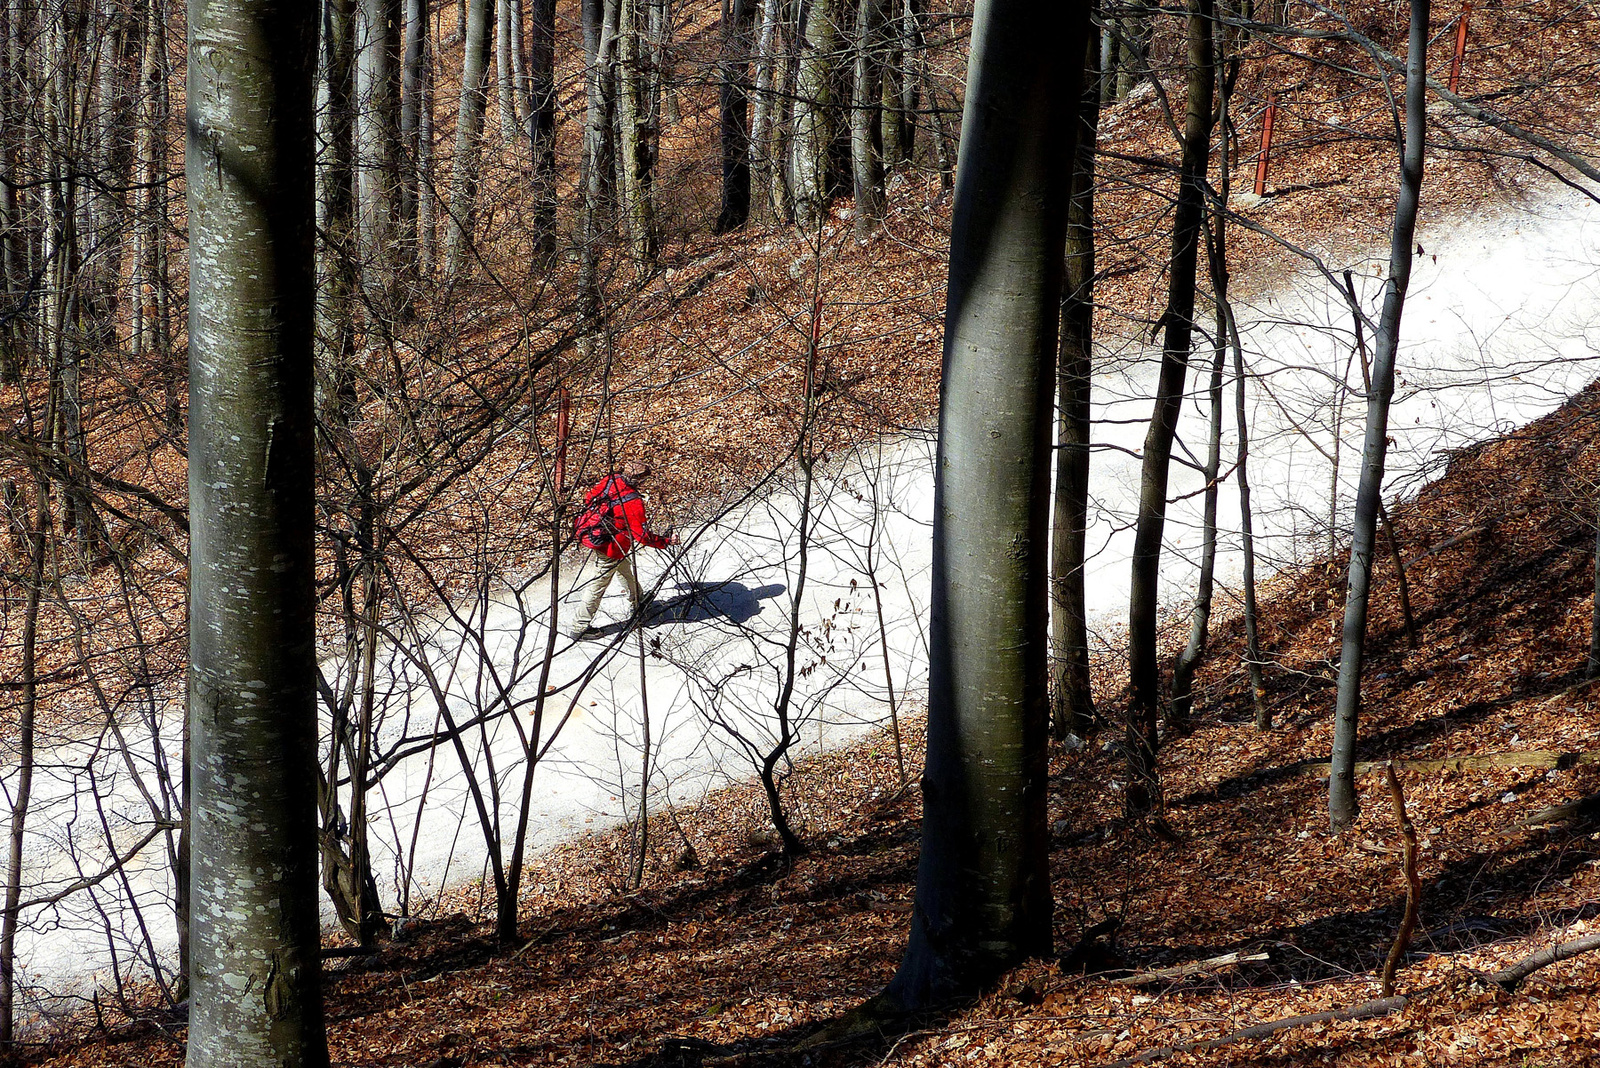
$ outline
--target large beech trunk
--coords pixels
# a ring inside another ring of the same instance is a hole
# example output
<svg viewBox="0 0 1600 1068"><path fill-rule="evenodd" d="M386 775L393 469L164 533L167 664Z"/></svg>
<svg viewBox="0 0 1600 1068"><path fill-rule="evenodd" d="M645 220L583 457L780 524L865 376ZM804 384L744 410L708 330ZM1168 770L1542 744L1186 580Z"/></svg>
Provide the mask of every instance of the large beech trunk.
<svg viewBox="0 0 1600 1068"><path fill-rule="evenodd" d="M1048 741L1048 525L1055 349L1080 63L1060 64L1060 55L1082 56L1087 4L1038 5L1018 0L981 0L977 5L952 233L934 515L928 732L922 846L909 945L883 1000L901 1010L915 1010L972 992L1023 958L1049 953L1051 918L1045 785Z"/></svg>
<svg viewBox="0 0 1600 1068"><path fill-rule="evenodd" d="M193 1068L321 1067L329 1064L320 992L320 939L317 894L313 409L314 72L316 7L259 0L214 0L190 6L186 193L190 234L190 676L192 887L191 1003L187 1063Z"/></svg>

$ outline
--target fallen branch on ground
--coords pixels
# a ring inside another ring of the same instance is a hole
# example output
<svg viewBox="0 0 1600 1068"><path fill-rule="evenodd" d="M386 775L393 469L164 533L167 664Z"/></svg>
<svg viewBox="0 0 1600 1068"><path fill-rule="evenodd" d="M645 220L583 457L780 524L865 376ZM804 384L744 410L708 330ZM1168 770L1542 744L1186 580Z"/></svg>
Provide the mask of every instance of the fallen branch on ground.
<svg viewBox="0 0 1600 1068"><path fill-rule="evenodd" d="M1409 1000L1401 995L1364 1002L1345 1009L1325 1011L1256 1024L1217 1038L1148 1050L1133 1057L1105 1064L1101 1068L1130 1068L1135 1065L1145 1064L1181 1053L1212 1050L1228 1044L1264 1037L1286 1029L1329 1022L1364 1020L1391 1014L1404 1008Z"/></svg>
<svg viewBox="0 0 1600 1068"><path fill-rule="evenodd" d="M1550 965L1600 948L1600 931L1566 942L1547 947L1500 971L1485 977L1499 985L1508 992L1514 992L1517 987L1528 975Z"/></svg>
<svg viewBox="0 0 1600 1068"><path fill-rule="evenodd" d="M1165 968L1142 972L1130 976L1108 980L1112 984L1120 985L1141 986L1203 974L1241 963L1265 961L1269 959L1268 953L1246 954L1231 952L1219 956Z"/></svg>
<svg viewBox="0 0 1600 1068"><path fill-rule="evenodd" d="M1539 750L1478 754L1463 754L1437 758L1392 761L1396 769L1407 771L1461 771L1490 768L1533 768L1562 769L1600 763L1600 752ZM1326 760L1296 765L1291 769L1294 774L1306 776L1327 776L1330 765ZM1356 776L1383 771L1391 760L1359 761L1355 766Z"/></svg>

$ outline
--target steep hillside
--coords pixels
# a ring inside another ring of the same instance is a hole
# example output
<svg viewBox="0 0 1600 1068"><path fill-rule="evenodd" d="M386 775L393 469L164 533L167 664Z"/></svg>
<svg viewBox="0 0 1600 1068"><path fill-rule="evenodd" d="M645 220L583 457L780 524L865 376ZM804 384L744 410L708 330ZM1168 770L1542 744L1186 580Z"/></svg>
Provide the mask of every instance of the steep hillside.
<svg viewBox="0 0 1600 1068"><path fill-rule="evenodd" d="M619 892L630 844L620 832L571 843L541 862L521 945L493 945L477 895L465 892L444 920L412 931L374 955L330 961L329 1008L335 1063L350 1065L587 1064L652 1065L1029 1063L1111 1065L1143 1053L1212 1040L1264 1023L1370 1003L1405 900L1396 821L1381 773L1361 777L1362 819L1350 836L1325 834L1323 760L1339 599L1333 563L1278 577L1263 603L1274 661L1270 699L1281 727L1255 731L1238 635L1226 634L1206 666L1194 727L1164 751L1169 804L1163 819L1129 823L1121 817L1119 755L1103 739L1054 755L1051 780L1059 960L1021 967L991 996L905 1036L836 1048L803 1049L807 1035L875 992L894 970L909 918L917 843L917 788L899 788L890 744L880 738L807 764L790 783L812 854L785 868L765 847L754 789L727 789L700 808L659 819L644 891ZM1513 993L1485 977L1540 949L1587 934L1600 911L1600 805L1572 805L1600 793L1600 693L1582 676L1593 587L1594 487L1600 475L1600 386L1526 429L1455 456L1448 473L1392 517L1410 581L1418 648L1405 644L1392 571L1379 583L1362 759L1394 760L1420 850L1421 924L1396 986L1404 1006L1369 1019L1324 1019L1167 1058L1173 1064L1569 1066L1600 1061L1600 957L1583 956L1536 973ZM143 1012L102 1039L60 1042L27 1055L33 1065L178 1064L174 1021ZM1150 973L1202 962L1193 975Z"/></svg>

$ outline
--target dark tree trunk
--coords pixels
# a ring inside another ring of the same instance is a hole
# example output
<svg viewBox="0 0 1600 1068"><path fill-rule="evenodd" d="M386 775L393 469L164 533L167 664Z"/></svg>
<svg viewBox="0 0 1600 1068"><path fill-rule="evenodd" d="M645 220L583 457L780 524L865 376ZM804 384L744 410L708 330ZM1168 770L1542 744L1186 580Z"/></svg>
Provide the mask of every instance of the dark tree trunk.
<svg viewBox="0 0 1600 1068"><path fill-rule="evenodd" d="M1415 228L1423 174L1426 114L1426 51L1430 0L1411 0L1411 23L1408 55L1401 178L1392 233L1389 276L1376 336L1361 473L1355 509L1341 650L1329 784L1329 816L1331 828L1338 833L1353 825L1358 812L1354 786L1354 769L1371 575L1385 464L1388 410L1393 393L1400 324L1411 271Z"/></svg>
<svg viewBox="0 0 1600 1068"><path fill-rule="evenodd" d="M755 0L724 0L722 62L719 73L720 139L722 159L721 205L714 229L716 233L725 233L743 226L749 217L751 196L750 139L746 129L748 110L751 25L755 9Z"/></svg>
<svg viewBox="0 0 1600 1068"><path fill-rule="evenodd" d="M1057 373L1057 445L1051 573L1052 591L1052 726L1058 740L1073 731L1084 737L1092 728L1094 716L1088 649L1085 578L1093 357L1093 310L1095 267L1094 214L1095 154L1099 108L1098 48L1091 34L1085 48L1084 81L1079 97L1078 136L1071 181Z"/></svg>
<svg viewBox="0 0 1600 1068"><path fill-rule="evenodd" d="M1159 576L1170 461L1184 390L1192 337L1199 238L1204 216L1206 179L1211 125L1213 0L1190 0L1188 9L1186 122L1177 202L1174 214L1168 302L1164 313L1165 337L1154 411L1144 445L1138 514L1133 553L1129 624L1131 704L1126 743L1130 780L1125 797L1129 813L1139 813L1159 804L1160 790L1156 767L1158 720L1163 704L1156 636Z"/></svg>
<svg viewBox="0 0 1600 1068"><path fill-rule="evenodd" d="M192 990L187 1063L194 1068L213 1065L323 1068L328 1062L321 998L315 806L316 719L313 520L314 108L315 8L259 0L220 1L190 8L187 187L190 248L190 722L192 737Z"/></svg>
<svg viewBox="0 0 1600 1068"><path fill-rule="evenodd" d="M866 234L881 221L884 209L884 178L881 105L882 101L885 7L889 0L859 0L855 40L850 121L851 166L855 199L855 224L858 233Z"/></svg>
<svg viewBox="0 0 1600 1068"><path fill-rule="evenodd" d="M531 43L529 61L529 83L530 107L528 125L535 184L537 237L540 249L548 253L554 249L558 184L555 150L557 93L555 75L556 0L531 0Z"/></svg>
<svg viewBox="0 0 1600 1068"><path fill-rule="evenodd" d="M1021 959L1050 951L1052 906L1047 857L1049 484L1055 352L1080 63L1061 64L1059 55L1082 56L1087 4L1036 5L1019 0L980 0L976 8L959 180L954 209L935 500L928 735L922 847L909 945L883 1000L904 1011L923 1008L972 992Z"/></svg>
<svg viewBox="0 0 1600 1068"><path fill-rule="evenodd" d="M486 90L490 56L491 22L494 0L470 0L465 39L463 67L445 248L445 272L453 278L462 270L473 241L481 152L481 140L487 102Z"/></svg>

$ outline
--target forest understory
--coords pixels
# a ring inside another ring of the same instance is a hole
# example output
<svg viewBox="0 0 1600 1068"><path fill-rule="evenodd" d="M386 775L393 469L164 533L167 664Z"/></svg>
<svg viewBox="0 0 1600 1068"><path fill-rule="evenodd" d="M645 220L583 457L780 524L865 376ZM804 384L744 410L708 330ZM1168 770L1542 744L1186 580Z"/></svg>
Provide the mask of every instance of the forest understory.
<svg viewBox="0 0 1600 1068"><path fill-rule="evenodd" d="M1369 1020L1319 1020L1207 1051L1182 1048L1267 1022L1349 1008L1378 999L1378 976L1401 919L1405 895L1400 833L1380 769L1361 775L1361 821L1350 835L1329 836L1322 811L1329 697L1339 618L1336 561L1278 576L1264 593L1277 729L1256 732L1238 627L1224 627L1197 687L1196 720L1164 748L1165 812L1133 822L1122 817L1122 758L1105 730L1051 759L1056 959L1021 966L982 1000L883 1040L806 1049L806 1038L878 991L897 963L911 906L918 838L919 793L899 788L891 744L881 736L805 763L786 787L812 852L787 864L772 850L758 789L738 786L656 822L644 890L623 890L632 840L623 830L578 839L539 858L518 944L498 945L487 922L494 906L469 888L443 902L444 918L415 925L375 954L328 946L327 996L331 1053L337 1065L604 1064L609 1065L1030 1063L1103 1066L1176 1046L1163 1063L1206 1065L1469 1065L1562 1068L1600 1060L1600 958L1584 956L1537 971L1512 992L1490 976L1539 950L1590 934L1600 913L1599 684L1581 680L1592 585L1592 528L1574 512L1572 471L1600 457L1600 389L1592 389L1550 417L1456 458L1447 475L1392 515L1406 553L1420 649L1406 646L1392 573L1378 580L1364 761L1394 760L1419 848L1420 926L1396 979L1403 1007ZM131 1022L88 1012L23 1058L28 1065L181 1064L182 1024L158 1010ZM69 1037L102 1021L108 1033Z"/></svg>
<svg viewBox="0 0 1600 1068"><path fill-rule="evenodd" d="M1100 729L1052 749L1049 782L1056 957L1020 966L980 999L891 1034L833 1042L825 1029L882 989L899 962L911 918L922 799L885 734L803 761L782 784L807 854L779 854L759 785L732 785L695 806L653 813L640 888L631 875L638 827L584 835L529 861L516 942L495 938L492 886L451 888L371 951L325 936L325 995L332 1062L346 1066L1043 1064L1058 1065L1475 1065L1538 1068L1600 1063L1600 956L1579 955L1513 983L1494 974L1543 949L1600 934L1600 681L1584 680L1595 585L1594 503L1600 483L1600 388L1592 387L1549 416L1503 438L1454 453L1438 480L1390 508L1396 555L1406 562L1409 627L1390 556L1376 564L1360 750L1360 822L1340 837L1328 833L1325 801L1347 549L1303 562L1262 583L1262 650L1274 727L1258 732L1240 619L1215 620L1189 721L1161 739L1162 809L1141 819L1124 816L1126 663L1108 656L1094 665ZM569 391L575 427L572 485L621 456L653 462L652 507L663 523L689 530L785 467L808 439L821 457L935 422L951 203L932 150L889 176L883 223L858 236L851 199L837 197L809 231L760 219L731 234L709 236L716 95L709 76L686 80L658 159L663 245L650 269L634 269L619 237L601 252L606 300L601 355L580 356L574 257L530 254L518 146L489 150L476 267L418 287L413 319L364 332L352 352L351 423L324 443L318 516L325 644L350 636L361 612L436 611L454 595L547 567L558 487L549 461L558 389ZM184 668L184 417L177 366L123 364L117 351L83 387L103 530L94 546L50 526L52 593L40 615L40 725L47 738L76 741L101 730L103 709L86 695L86 663L152 709L181 692ZM1396 182L1391 84L1351 74L1358 48L1312 35L1244 45L1231 184L1249 187L1252 139L1270 91L1279 104L1278 150L1266 198L1237 203L1231 248L1234 298L1266 309L1278 283L1313 260L1347 264L1385 242ZM1171 67L1101 113L1096 361L1123 368L1146 360L1165 294L1180 97L1169 18L1154 59ZM1600 16L1551 1L1475 12L1468 82L1475 99L1502 101L1526 127L1564 132L1591 148L1600 117L1589 56L1600 54ZM83 1067L182 1064L186 1023L153 986L119 983L77 1013L28 1030L15 1050L21 1064ZM1439 108L1432 113L1422 228L1515 207L1547 186L1550 168L1517 140ZM1405 848L1385 763L1390 760L1416 840L1421 916L1388 1001L1378 980L1406 908ZM582 66L576 15L562 20L557 68L565 96L555 142L563 171L578 171ZM381 597L369 593L355 545L376 501L396 561ZM717 59L715 19L696 11L679 28L681 70L711 71ZM931 83L957 92L966 4L953 4ZM1346 27L1403 52L1404 11L1365 4ZM0 387L5 417L20 418L56 387L42 375ZM52 457L6 437L2 473L27 485ZM21 650L13 612L0 627L7 679ZM1169 619L1161 653L1168 665L1188 626ZM1331 32L1345 26L1305 8L1297 25ZM905 752L921 753L921 718L903 721ZM438 66L447 84L461 51L445 40ZM439 101L441 139L453 137L448 99ZM6 607L23 603L8 572Z"/></svg>

